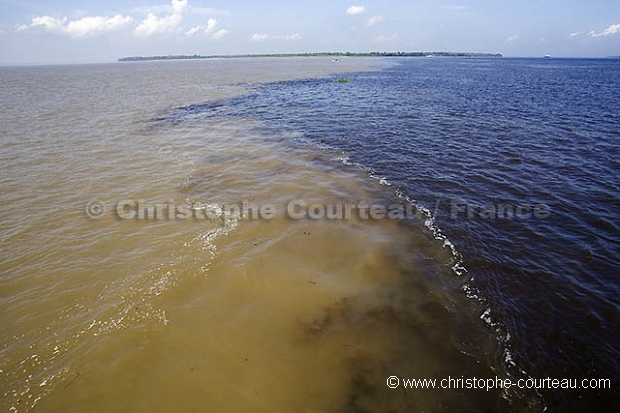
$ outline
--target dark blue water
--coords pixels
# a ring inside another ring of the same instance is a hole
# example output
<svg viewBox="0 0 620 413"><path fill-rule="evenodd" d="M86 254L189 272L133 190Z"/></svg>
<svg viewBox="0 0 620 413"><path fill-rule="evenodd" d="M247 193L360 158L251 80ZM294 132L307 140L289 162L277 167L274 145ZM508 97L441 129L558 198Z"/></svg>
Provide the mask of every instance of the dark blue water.
<svg viewBox="0 0 620 413"><path fill-rule="evenodd" d="M395 192L436 213L435 224L463 256L463 276L471 279L464 292L489 308L480 317L495 331L506 352L501 368L536 378L611 378L612 390L541 390L549 411L587 411L595 406L598 411L620 411L620 332L620 95L620 60L538 59L392 59L381 72L346 74L348 84L326 79L287 82L268 85L242 100L225 102L228 113L263 119L274 125L300 132L304 139L349 153L350 160L371 170L395 186ZM216 110L221 103L184 108L183 114Z"/></svg>

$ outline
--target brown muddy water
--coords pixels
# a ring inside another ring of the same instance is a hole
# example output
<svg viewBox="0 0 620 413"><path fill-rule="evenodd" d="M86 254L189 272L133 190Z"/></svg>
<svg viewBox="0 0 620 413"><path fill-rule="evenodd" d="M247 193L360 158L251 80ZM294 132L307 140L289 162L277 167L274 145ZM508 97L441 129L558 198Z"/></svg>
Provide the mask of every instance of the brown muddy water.
<svg viewBox="0 0 620 413"><path fill-rule="evenodd" d="M342 161L347 155L309 144L293 134L267 127L257 120L230 116L167 122L173 108L241 96L268 82L315 77L330 82L349 71L380 70L383 61L371 59L307 59L236 59L0 69L0 162L1 168L0 237L0 408L4 411L155 412L159 411L268 412L494 411L506 408L519 397L495 391L387 388L386 378L493 377L504 374L495 368L500 354L495 338L478 317L482 310L460 290L467 280L452 271L456 259L448 245L434 237L421 219L365 219L354 212L348 219L292 219L285 211L292 201L320 205L364 202L385 205L403 204L392 189L359 168ZM276 211L267 219L241 215L233 207L247 205L273 205ZM183 215L143 209L157 205L174 205ZM216 218L204 219L208 210Z"/></svg>

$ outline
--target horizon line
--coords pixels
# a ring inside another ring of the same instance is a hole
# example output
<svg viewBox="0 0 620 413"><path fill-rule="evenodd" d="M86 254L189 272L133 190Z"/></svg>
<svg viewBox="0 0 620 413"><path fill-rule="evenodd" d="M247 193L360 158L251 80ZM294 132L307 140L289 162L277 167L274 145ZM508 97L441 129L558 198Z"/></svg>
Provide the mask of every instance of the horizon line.
<svg viewBox="0 0 620 413"><path fill-rule="evenodd" d="M437 54L437 58L444 57L473 57L477 55L481 58L487 57L509 59L544 59L546 55L535 55L523 56L511 55L507 56L500 53L451 52L402 52L406 55L396 55L400 52L302 52L296 53L228 54L224 55L164 55L142 56L129 56L118 58L114 60L74 62L16 62L0 63L0 68L7 67L21 67L54 66L112 64L110 63L128 63L120 60L123 59L139 58L143 61L155 61L159 59L146 59L156 57L176 57L167 60L192 60L224 58L274 57L328 57L333 56L346 57L425 57L420 55L424 55ZM620 55L596 56L557 56L551 55L550 59L584 59L599 60L620 59ZM188 56L189 58L183 59L179 56ZM447 54L454 54L451 56L447 56ZM387 56L393 53L393 56ZM412 54L408 56L407 53Z"/></svg>

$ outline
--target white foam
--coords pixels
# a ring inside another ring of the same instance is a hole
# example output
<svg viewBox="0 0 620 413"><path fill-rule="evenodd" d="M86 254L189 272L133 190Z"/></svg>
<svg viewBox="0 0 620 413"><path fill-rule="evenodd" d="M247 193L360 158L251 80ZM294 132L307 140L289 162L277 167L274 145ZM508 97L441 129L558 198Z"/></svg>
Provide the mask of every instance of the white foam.
<svg viewBox="0 0 620 413"><path fill-rule="evenodd" d="M372 178L378 180L381 185L391 187L392 185L392 183L387 180L387 178L380 175L373 173L375 172L370 172L369 175Z"/></svg>
<svg viewBox="0 0 620 413"><path fill-rule="evenodd" d="M350 158L348 154L343 153L341 154L336 156L331 159L332 161L336 161L348 166L350 166L353 164L350 162Z"/></svg>

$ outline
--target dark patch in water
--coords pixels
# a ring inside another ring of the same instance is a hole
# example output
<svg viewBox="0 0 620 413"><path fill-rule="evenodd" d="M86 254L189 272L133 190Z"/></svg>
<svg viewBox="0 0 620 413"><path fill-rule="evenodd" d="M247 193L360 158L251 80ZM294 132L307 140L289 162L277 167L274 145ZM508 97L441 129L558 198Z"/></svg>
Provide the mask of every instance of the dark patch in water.
<svg viewBox="0 0 620 413"><path fill-rule="evenodd" d="M474 393L465 394L455 390L445 390L399 389L389 389L384 382L392 375L408 379L454 377L492 377L492 371L478 363L476 359L455 349L448 338L459 319L433 296L429 282L423 282L419 275L403 269L397 279L384 282L380 288L370 296L343 297L308 321L300 320L298 345L320 345L331 338L346 337L357 337L355 342L342 342L343 355L349 378L348 390L340 412L410 411L431 410L441 407L455 411L495 411L502 402L498 391L487 392L484 399L478 399ZM454 410L454 406L461 406L462 410Z"/></svg>

